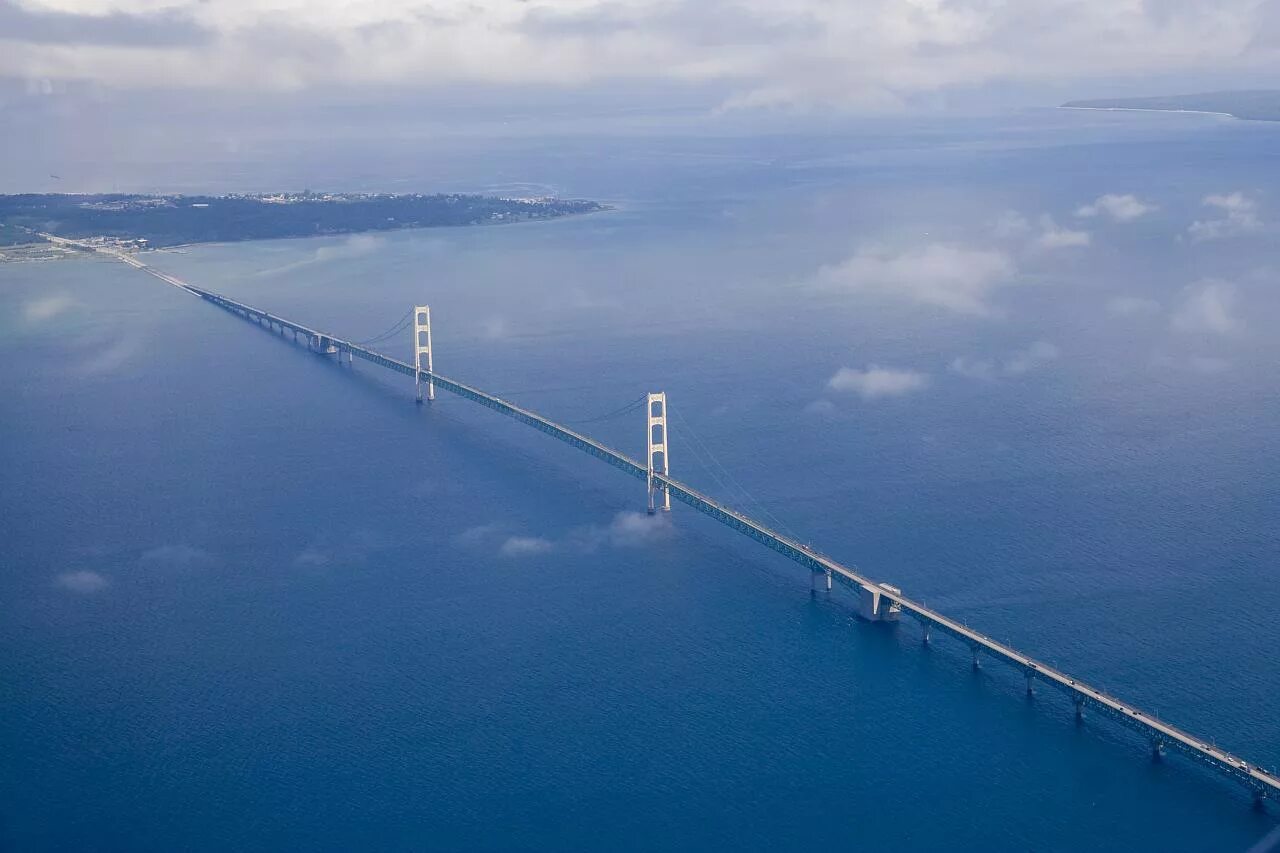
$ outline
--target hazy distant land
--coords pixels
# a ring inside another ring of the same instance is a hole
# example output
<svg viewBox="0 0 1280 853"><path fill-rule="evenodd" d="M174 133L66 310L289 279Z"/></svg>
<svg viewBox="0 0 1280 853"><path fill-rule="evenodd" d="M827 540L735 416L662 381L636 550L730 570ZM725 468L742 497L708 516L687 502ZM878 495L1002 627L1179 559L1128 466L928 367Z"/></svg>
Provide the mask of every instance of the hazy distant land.
<svg viewBox="0 0 1280 853"><path fill-rule="evenodd" d="M414 228L495 224L554 218L603 210L603 206L593 201L547 198L519 199L457 194L392 194L306 193L206 196L110 194L98 195L43 194L0 195L0 246L41 242L39 231L67 238L95 238L136 243L140 247L162 247L182 244L312 236Z"/></svg>
<svg viewBox="0 0 1280 853"><path fill-rule="evenodd" d="M1061 105L1066 108L1198 112L1223 114L1241 119L1271 121L1280 121L1280 90L1257 90L1253 91L1235 91L1182 95L1150 97L1082 100L1071 101Z"/></svg>

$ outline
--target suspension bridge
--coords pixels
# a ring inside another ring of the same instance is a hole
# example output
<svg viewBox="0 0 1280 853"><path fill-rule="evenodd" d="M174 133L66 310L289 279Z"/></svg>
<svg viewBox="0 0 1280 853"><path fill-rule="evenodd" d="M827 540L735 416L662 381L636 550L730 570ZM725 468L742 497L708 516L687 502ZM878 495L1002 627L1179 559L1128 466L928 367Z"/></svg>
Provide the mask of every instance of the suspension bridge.
<svg viewBox="0 0 1280 853"><path fill-rule="evenodd" d="M874 580L795 539L765 525L669 476L667 405L665 392L652 392L642 397L647 425L647 453L643 463L562 424L502 398L437 373L432 360L430 312L428 306L416 306L388 332L365 342L356 342L284 318L193 285L154 268L126 253L42 234L60 244L111 256L271 332L289 336L314 352L352 363L356 358L412 378L418 403L433 400L437 388L484 406L553 437L646 483L649 513L670 511L672 499L687 505L810 570L813 589L841 584L857 597L857 615L870 623L898 623L904 616L918 623L924 644L931 644L935 636L949 636L969 649L973 670L979 670L986 658L1009 666L1024 677L1028 696L1042 683L1070 701L1079 722L1087 712L1099 714L1133 731L1146 741L1155 760L1173 751L1246 787L1257 807L1267 800L1280 800L1280 777L1219 747L1208 739L1195 736L1087 683L942 614L905 595L899 588ZM375 344L412 329L413 363L402 361L370 348ZM630 411L640 400L618 411Z"/></svg>

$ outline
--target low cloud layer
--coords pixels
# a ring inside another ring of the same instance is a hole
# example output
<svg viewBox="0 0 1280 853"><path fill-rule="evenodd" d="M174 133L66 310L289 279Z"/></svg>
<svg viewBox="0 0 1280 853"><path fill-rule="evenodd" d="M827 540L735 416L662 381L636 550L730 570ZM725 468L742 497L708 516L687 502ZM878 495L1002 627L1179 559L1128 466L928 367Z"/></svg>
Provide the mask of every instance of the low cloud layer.
<svg viewBox="0 0 1280 853"><path fill-rule="evenodd" d="M1161 307L1159 303L1149 298L1126 295L1111 297L1106 304L1107 312L1113 315L1123 317L1129 317L1154 314L1160 311Z"/></svg>
<svg viewBox="0 0 1280 853"><path fill-rule="evenodd" d="M1060 226L1050 217L1046 216L1041 218L1041 231L1035 241L1036 248L1047 250L1086 247L1091 244L1091 237L1089 233Z"/></svg>
<svg viewBox="0 0 1280 853"><path fill-rule="evenodd" d="M78 304L76 300L64 294L55 294L34 299L25 303L22 307L22 315L25 321L30 324L40 324L53 319L76 307Z"/></svg>
<svg viewBox="0 0 1280 853"><path fill-rule="evenodd" d="M1224 335L1234 332L1241 324L1236 312L1237 300L1237 288L1229 282L1212 280L1199 283L1188 288L1181 303L1171 318L1171 324L1174 329L1185 332Z"/></svg>
<svg viewBox="0 0 1280 853"><path fill-rule="evenodd" d="M156 547L143 553L140 559L142 567L166 570L191 570L209 568L217 563L213 555L202 549L183 544L172 544Z"/></svg>
<svg viewBox="0 0 1280 853"><path fill-rule="evenodd" d="M108 580L102 575L94 571L81 570L62 573L55 578L55 584L60 588L77 594L86 595L98 592L106 588L109 584Z"/></svg>
<svg viewBox="0 0 1280 853"><path fill-rule="evenodd" d="M817 275L820 286L835 290L905 300L913 303L943 308L960 314L987 315L995 313L989 299L999 289L1013 283L1016 270L1013 260L1004 252L950 244L936 243L919 248L897 251L880 248L865 248L841 263L822 268Z"/></svg>
<svg viewBox="0 0 1280 853"><path fill-rule="evenodd" d="M884 397L900 396L921 390L928 386L929 378L927 374L911 370L888 368L872 365L865 369L842 367L828 380L827 387L833 391L853 393L869 400Z"/></svg>
<svg viewBox="0 0 1280 853"><path fill-rule="evenodd" d="M653 515L631 511L623 511L616 514L608 524L594 524L574 528L556 537L533 535L513 532L508 524L496 522L472 527L457 535L454 542L465 548L491 551L502 557L512 559L530 558L564 550L575 553L592 553L604 548L628 549L646 547L671 538L674 534L669 515L663 512Z"/></svg>
<svg viewBox="0 0 1280 853"><path fill-rule="evenodd" d="M893 108L917 94L1000 83L1061 85L1063 81L1236 69L1244 78L1274 61L1272 4L1251 0L1114 2L1110 0L1030 0L1013 4L977 0L860 0L854 3L798 0L535 0L531 2L382 0L378 2L259 0L0 0L0 76L85 80L113 86L291 90L344 86L435 88L465 83L518 87L537 85L571 88L638 80L714 86L724 108Z"/></svg>
<svg viewBox="0 0 1280 853"><path fill-rule="evenodd" d="M1258 204L1255 200L1241 192L1234 192L1229 194L1209 195L1203 199L1203 205L1211 210L1216 215L1211 218L1196 221L1189 227L1188 232L1192 240L1197 242L1249 235L1263 230L1264 225L1259 216Z"/></svg>
<svg viewBox="0 0 1280 853"><path fill-rule="evenodd" d="M1101 196L1092 203L1079 207L1076 213L1077 217L1087 218L1105 216L1117 222L1130 222L1156 210L1156 206L1142 201L1132 194L1106 194Z"/></svg>
<svg viewBox="0 0 1280 853"><path fill-rule="evenodd" d="M1033 372L1058 359L1060 352L1054 344L1044 341L1038 341L1023 349L998 359L978 359L966 357L957 357L947 366L950 372L969 378L992 381L1002 377L1017 377Z"/></svg>
<svg viewBox="0 0 1280 853"><path fill-rule="evenodd" d="M521 536L512 536L506 538L500 546L498 552L502 557L517 558L545 554L553 549L553 542L541 537Z"/></svg>

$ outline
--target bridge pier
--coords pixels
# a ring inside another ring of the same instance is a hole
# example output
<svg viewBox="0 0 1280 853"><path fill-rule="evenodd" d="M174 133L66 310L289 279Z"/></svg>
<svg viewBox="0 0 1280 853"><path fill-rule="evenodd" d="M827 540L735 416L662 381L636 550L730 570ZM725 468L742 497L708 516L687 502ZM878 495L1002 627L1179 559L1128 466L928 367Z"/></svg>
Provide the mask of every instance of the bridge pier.
<svg viewBox="0 0 1280 853"><path fill-rule="evenodd" d="M981 669L981 664L979 654L981 648L982 647L976 644L971 644L972 658L972 670L976 672Z"/></svg>
<svg viewBox="0 0 1280 853"><path fill-rule="evenodd" d="M922 638L922 645L929 646L931 642L931 630L932 624L927 621L923 621L922 624L923 633Z"/></svg>
<svg viewBox="0 0 1280 853"><path fill-rule="evenodd" d="M880 622L897 622L901 613L901 606L886 593L895 594L900 594L901 590L884 583L875 585L865 585L860 587L859 616L867 621Z"/></svg>
<svg viewBox="0 0 1280 853"><path fill-rule="evenodd" d="M1034 696L1034 686L1033 688L1034 671L1028 668L1025 673L1026 685L1026 695L1029 699Z"/></svg>
<svg viewBox="0 0 1280 853"><path fill-rule="evenodd" d="M1084 698L1078 695L1074 698L1075 718L1077 722L1083 721L1084 715Z"/></svg>
<svg viewBox="0 0 1280 853"><path fill-rule="evenodd" d="M1152 760L1158 762L1164 758L1165 746L1163 739L1157 737L1152 739L1151 748Z"/></svg>

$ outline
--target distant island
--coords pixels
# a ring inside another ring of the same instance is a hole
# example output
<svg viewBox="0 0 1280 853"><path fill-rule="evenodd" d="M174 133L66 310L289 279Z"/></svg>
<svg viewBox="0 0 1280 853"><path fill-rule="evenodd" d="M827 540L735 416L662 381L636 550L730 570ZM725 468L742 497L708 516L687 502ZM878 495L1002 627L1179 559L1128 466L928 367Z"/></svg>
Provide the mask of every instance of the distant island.
<svg viewBox="0 0 1280 853"><path fill-rule="evenodd" d="M1063 108L1119 110L1170 111L1216 113L1248 120L1280 121L1280 90L1255 90L1251 91L1231 91L1184 95L1130 98L1079 100L1064 103Z"/></svg>
<svg viewBox="0 0 1280 853"><path fill-rule="evenodd" d="M329 235L414 228L484 225L551 219L603 210L604 206L593 201L546 198L504 198L462 194L303 193L254 194L211 196L110 194L88 195L56 194L0 195L0 246L41 243L41 232L74 239L101 238L114 243L131 244L136 248L165 247L191 243L220 242Z"/></svg>

